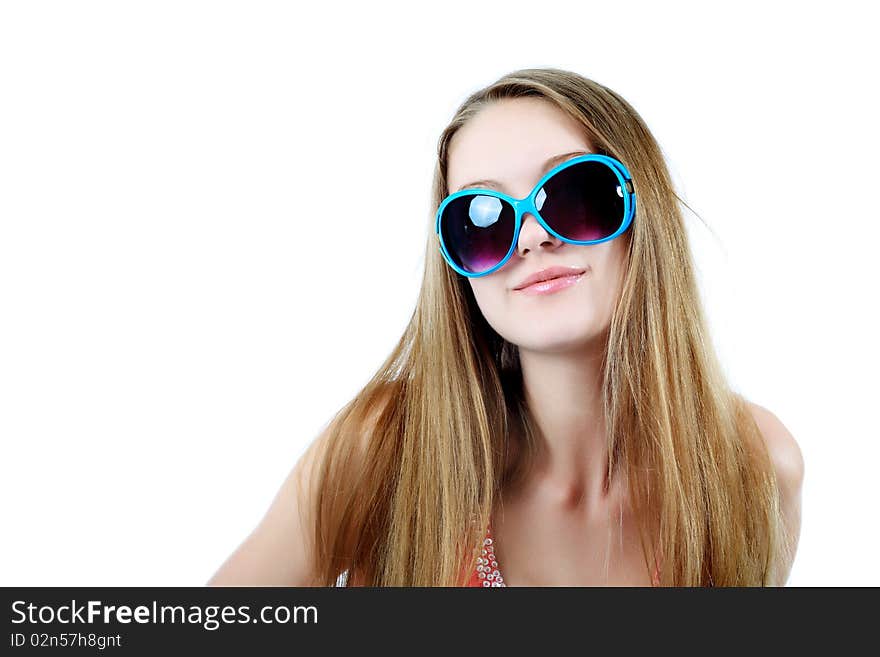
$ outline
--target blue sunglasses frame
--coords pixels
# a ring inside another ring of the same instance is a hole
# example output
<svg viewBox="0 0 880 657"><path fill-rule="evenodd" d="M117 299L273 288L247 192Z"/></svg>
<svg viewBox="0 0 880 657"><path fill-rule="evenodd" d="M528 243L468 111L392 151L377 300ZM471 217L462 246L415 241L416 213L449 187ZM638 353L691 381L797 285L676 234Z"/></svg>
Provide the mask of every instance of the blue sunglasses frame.
<svg viewBox="0 0 880 657"><path fill-rule="evenodd" d="M471 188L459 191L448 196L442 201L436 213L435 230L439 240L441 252L448 264L458 273L469 278L481 277L492 273L505 265L509 260L516 249L522 223L522 214L531 213L545 230L564 242L579 245L588 245L601 243L614 239L626 231L632 223L635 212L635 194L630 173L623 163L612 157L599 154L586 154L563 162L546 173L539 181L527 197L519 199L492 189ZM538 194L548 180L568 167L588 161L597 161L608 165L619 181L618 189L624 200L624 211L621 226L610 236L597 240L582 241L565 238L552 229L540 214L535 202ZM449 203L462 196L488 196L497 198L510 204L515 209L515 229L511 245L507 253L497 265L484 272L476 273L463 270L451 258L440 230L440 224L443 213Z"/></svg>

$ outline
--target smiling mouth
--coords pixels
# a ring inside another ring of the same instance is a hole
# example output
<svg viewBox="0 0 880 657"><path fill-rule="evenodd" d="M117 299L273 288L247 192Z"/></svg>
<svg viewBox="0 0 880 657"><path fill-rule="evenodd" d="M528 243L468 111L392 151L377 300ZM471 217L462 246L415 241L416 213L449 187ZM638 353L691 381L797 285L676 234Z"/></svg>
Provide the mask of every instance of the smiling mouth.
<svg viewBox="0 0 880 657"><path fill-rule="evenodd" d="M560 276L536 282L524 287L516 289L515 292L527 295L541 295L554 293L575 285L584 276L586 272Z"/></svg>

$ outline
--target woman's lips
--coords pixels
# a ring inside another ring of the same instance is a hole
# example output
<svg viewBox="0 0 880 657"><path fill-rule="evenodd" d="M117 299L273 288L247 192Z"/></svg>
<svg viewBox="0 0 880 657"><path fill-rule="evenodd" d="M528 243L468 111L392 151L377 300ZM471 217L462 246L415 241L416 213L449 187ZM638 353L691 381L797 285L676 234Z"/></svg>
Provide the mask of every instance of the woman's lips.
<svg viewBox="0 0 880 657"><path fill-rule="evenodd" d="M576 284L585 274L585 272L577 274L563 276L539 282L514 291L526 295L540 295L551 294Z"/></svg>

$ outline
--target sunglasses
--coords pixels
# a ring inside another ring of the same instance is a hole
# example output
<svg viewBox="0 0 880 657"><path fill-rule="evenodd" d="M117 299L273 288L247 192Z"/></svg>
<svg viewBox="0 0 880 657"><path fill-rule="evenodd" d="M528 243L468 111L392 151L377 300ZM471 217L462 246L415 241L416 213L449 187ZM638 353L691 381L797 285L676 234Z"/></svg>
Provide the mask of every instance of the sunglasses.
<svg viewBox="0 0 880 657"><path fill-rule="evenodd" d="M477 277L489 274L502 267L516 250L524 212L532 214L546 231L565 242L578 245L598 244L615 238L625 232L632 222L635 212L635 195L630 173L624 165L613 157L597 154L588 154L565 161L545 174L526 198L518 199L494 190L482 189L465 189L447 196L437 209L435 230L438 235L442 254L452 269L467 277Z"/></svg>

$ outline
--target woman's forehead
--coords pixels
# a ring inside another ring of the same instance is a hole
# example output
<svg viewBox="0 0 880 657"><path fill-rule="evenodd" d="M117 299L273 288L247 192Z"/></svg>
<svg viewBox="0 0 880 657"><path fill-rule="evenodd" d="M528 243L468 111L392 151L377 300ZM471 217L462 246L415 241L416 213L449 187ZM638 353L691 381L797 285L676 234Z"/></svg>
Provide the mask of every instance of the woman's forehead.
<svg viewBox="0 0 880 657"><path fill-rule="evenodd" d="M512 101L499 101L483 109L456 132L449 144L447 166L447 177L450 193L473 182L493 181L502 185L530 179L546 171L548 162L567 154L594 152L583 126L548 102L531 99L516 99Z"/></svg>

